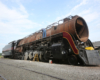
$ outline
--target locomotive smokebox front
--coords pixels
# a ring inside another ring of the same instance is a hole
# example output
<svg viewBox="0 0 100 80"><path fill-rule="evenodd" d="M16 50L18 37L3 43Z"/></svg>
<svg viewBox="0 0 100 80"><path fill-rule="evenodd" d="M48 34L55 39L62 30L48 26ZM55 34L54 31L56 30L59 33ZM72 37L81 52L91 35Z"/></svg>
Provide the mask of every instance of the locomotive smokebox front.
<svg viewBox="0 0 100 80"><path fill-rule="evenodd" d="M63 31L66 31L73 35L74 35L75 38L83 42L86 42L88 39L89 34L88 27L85 21L82 17L77 16L73 16L75 17L71 17L73 18L69 20L65 18L64 21L64 25L63 23L64 27L65 30Z"/></svg>

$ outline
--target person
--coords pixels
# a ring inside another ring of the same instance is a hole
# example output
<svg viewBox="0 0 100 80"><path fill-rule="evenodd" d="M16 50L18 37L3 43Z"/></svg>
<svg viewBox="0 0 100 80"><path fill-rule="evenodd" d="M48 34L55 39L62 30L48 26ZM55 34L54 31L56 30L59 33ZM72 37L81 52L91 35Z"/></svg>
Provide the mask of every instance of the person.
<svg viewBox="0 0 100 80"><path fill-rule="evenodd" d="M42 37L43 38L47 37L46 36L46 29L42 29L43 34Z"/></svg>

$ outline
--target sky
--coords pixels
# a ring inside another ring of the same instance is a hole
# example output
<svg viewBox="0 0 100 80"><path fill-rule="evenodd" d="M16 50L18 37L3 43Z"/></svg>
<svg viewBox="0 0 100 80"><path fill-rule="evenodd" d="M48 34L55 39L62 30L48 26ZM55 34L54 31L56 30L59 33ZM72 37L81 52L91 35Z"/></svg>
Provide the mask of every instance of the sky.
<svg viewBox="0 0 100 80"><path fill-rule="evenodd" d="M54 22L55 22L68 16L73 15L71 16L78 15L84 18L87 23L89 30L89 38L92 42L99 41L100 41L100 0L0 0L0 52L2 52L2 48L10 42L14 40L17 40L22 38L41 29L46 27Z"/></svg>

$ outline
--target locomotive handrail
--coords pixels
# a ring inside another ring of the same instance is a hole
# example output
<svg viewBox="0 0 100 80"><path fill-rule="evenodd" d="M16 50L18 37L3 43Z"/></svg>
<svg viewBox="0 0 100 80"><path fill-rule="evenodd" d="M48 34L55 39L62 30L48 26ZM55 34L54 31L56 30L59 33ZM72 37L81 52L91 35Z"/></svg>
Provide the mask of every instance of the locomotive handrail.
<svg viewBox="0 0 100 80"><path fill-rule="evenodd" d="M60 21L61 21L65 22L63 20L67 18L71 20L74 16L71 16L71 15L67 17L57 21L58 22L55 22L49 25L45 28L43 29L47 29L45 30L49 29L55 25L53 24L57 24L58 27ZM37 31L23 38L26 38L36 33L38 33L43 30L38 30L40 31Z"/></svg>

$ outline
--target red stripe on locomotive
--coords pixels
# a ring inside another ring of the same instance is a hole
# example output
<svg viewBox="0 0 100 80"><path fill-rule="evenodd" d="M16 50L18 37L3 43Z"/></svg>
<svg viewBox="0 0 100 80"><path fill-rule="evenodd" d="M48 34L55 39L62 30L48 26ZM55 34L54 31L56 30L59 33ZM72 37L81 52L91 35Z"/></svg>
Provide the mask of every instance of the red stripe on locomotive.
<svg viewBox="0 0 100 80"><path fill-rule="evenodd" d="M67 39L67 40L69 43L72 49L75 54L79 54L78 51L78 49L77 49L71 36L68 32L63 32L63 38Z"/></svg>

